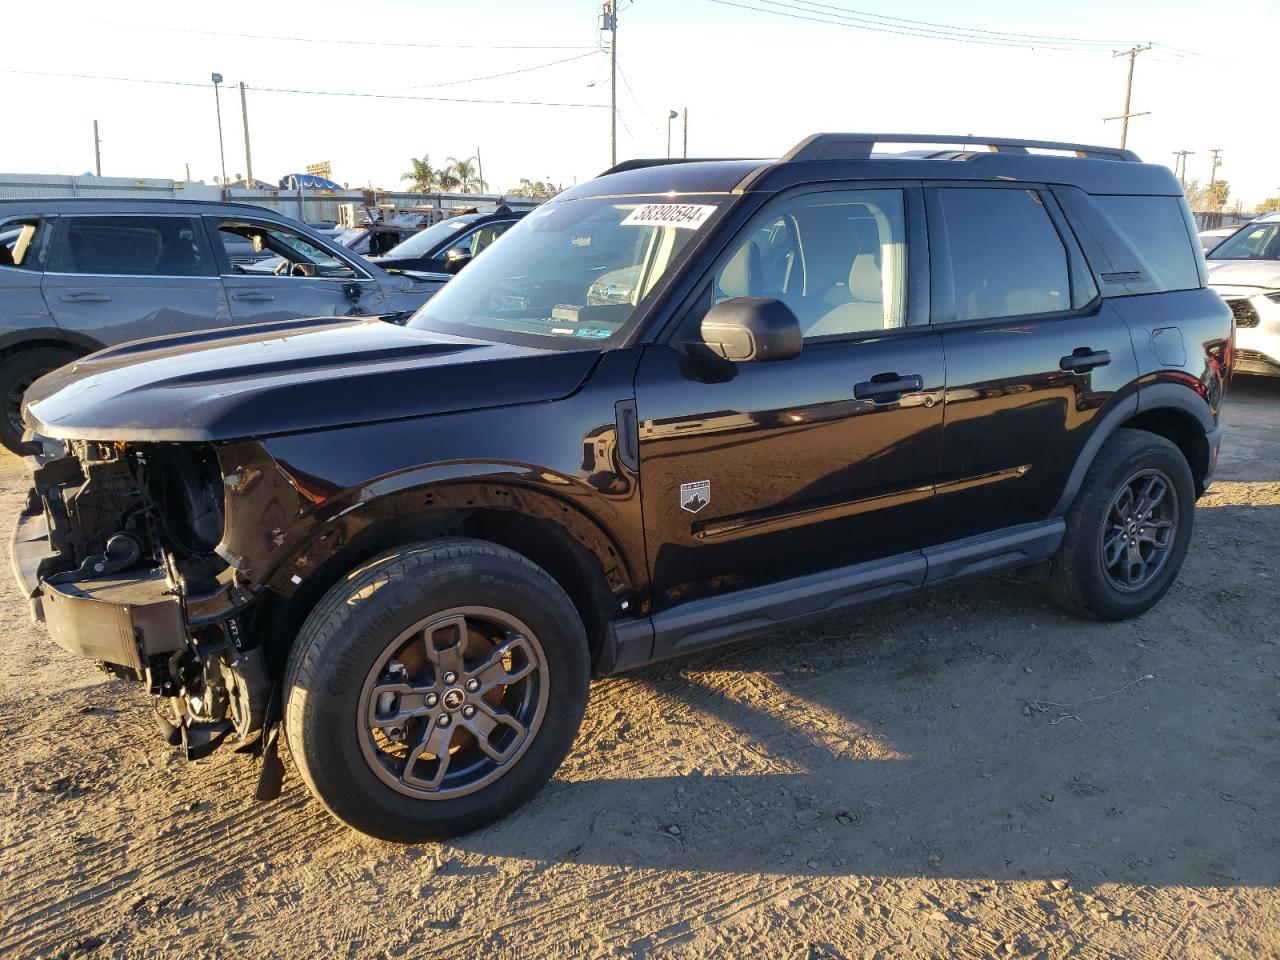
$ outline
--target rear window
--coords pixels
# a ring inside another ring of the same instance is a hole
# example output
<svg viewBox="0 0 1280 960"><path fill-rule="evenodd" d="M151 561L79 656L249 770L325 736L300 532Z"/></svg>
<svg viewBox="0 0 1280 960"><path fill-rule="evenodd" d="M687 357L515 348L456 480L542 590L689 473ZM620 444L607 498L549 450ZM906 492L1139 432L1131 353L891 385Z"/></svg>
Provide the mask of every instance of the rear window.
<svg viewBox="0 0 1280 960"><path fill-rule="evenodd" d="M1177 197L1145 196L1095 196L1094 201L1125 235L1150 268L1153 280L1165 291L1197 289L1201 284L1196 250L1183 213L1182 203Z"/></svg>
<svg viewBox="0 0 1280 960"><path fill-rule="evenodd" d="M63 224L52 259L54 272L103 275L177 276L182 277L215 275L212 259L200 233L200 226L191 217L141 217L119 216L89 217L72 216L63 218Z"/></svg>

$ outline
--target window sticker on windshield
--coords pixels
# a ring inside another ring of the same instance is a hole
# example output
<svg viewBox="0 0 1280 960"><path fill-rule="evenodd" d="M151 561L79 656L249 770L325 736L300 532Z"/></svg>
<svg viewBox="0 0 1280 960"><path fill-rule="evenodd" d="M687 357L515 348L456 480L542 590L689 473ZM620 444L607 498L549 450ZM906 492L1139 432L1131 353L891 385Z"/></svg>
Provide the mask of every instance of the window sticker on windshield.
<svg viewBox="0 0 1280 960"><path fill-rule="evenodd" d="M645 204L636 208L622 221L622 225L657 226L671 226L686 229L698 229L717 208L712 205L684 204Z"/></svg>
<svg viewBox="0 0 1280 960"><path fill-rule="evenodd" d="M600 339L606 339L612 335L614 331L608 328L586 327L582 327L574 330L574 335L581 338Z"/></svg>

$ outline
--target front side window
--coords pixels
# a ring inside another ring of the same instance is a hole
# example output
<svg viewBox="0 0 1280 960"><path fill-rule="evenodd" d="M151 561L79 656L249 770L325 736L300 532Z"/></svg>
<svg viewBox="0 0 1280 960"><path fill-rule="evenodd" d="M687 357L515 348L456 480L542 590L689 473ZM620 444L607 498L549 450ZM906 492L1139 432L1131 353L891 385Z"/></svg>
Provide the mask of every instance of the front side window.
<svg viewBox="0 0 1280 960"><path fill-rule="evenodd" d="M191 217L72 216L62 218L63 232L54 252L51 268L54 272L99 275L125 275L181 277L210 276L216 273L196 221Z"/></svg>
<svg viewBox="0 0 1280 960"><path fill-rule="evenodd" d="M783 200L762 215L713 276L710 303L737 297L771 297L785 302L797 316L806 338L871 332L901 327L905 324L906 254L904 194L900 189L838 191L801 195Z"/></svg>
<svg viewBox="0 0 1280 960"><path fill-rule="evenodd" d="M512 226L513 221L502 221L483 226L461 238L457 244L451 245L450 250L455 246L464 250L473 258L483 251Z"/></svg>
<svg viewBox="0 0 1280 960"><path fill-rule="evenodd" d="M1251 224L1246 226L1216 247L1207 257L1211 260L1280 260L1280 220L1271 222Z"/></svg>
<svg viewBox="0 0 1280 960"><path fill-rule="evenodd" d="M604 345L620 331L660 280L674 270L693 237L703 231L722 200L718 197L676 203L639 198L589 198L547 203L512 226L502 242L443 287L409 322L409 326L468 336L503 339L507 334L519 341L560 347L590 343Z"/></svg>
<svg viewBox="0 0 1280 960"><path fill-rule="evenodd" d="M222 222L218 228L218 235L222 242L228 259L234 263L247 241L256 255L275 256L271 259L262 260L249 267L233 267L234 272L267 272L283 275L332 279L355 279L358 275L350 265L332 253L300 235L280 227L248 223Z"/></svg>
<svg viewBox="0 0 1280 960"><path fill-rule="evenodd" d="M1067 251L1038 193L1032 190L979 188L955 189L937 190L944 221L942 226L949 244L957 321L976 320L1053 313L1071 309L1071 298Z"/></svg>
<svg viewBox="0 0 1280 960"><path fill-rule="evenodd" d="M8 266L39 270L41 265L37 262L38 238L43 228L42 222L38 220L18 220L0 224L0 267Z"/></svg>

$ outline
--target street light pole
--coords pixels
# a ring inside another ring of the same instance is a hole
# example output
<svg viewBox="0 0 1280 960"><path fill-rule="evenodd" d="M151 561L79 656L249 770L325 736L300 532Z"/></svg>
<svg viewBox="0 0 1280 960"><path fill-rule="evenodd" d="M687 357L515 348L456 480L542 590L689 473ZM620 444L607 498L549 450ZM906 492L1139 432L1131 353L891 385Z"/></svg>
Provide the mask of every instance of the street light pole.
<svg viewBox="0 0 1280 960"><path fill-rule="evenodd" d="M677 111L669 109L667 121L667 158L671 158L671 122L678 117Z"/></svg>
<svg viewBox="0 0 1280 960"><path fill-rule="evenodd" d="M604 0L601 13L601 30L607 30L610 35L610 61L611 125L610 129L611 153L611 166L617 164L617 5L616 0Z"/></svg>
<svg viewBox="0 0 1280 960"><path fill-rule="evenodd" d="M220 109L220 103L219 84L223 82L223 78L221 74L215 72L210 76L214 87L218 129L221 171L222 194L224 200L226 197L227 181L225 169L225 157Z"/></svg>

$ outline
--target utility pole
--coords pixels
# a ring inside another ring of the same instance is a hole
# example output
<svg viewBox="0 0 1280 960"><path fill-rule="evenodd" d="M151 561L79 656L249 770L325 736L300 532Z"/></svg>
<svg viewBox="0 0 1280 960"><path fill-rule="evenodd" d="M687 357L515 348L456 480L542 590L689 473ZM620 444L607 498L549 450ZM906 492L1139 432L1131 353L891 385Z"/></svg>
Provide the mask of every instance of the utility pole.
<svg viewBox="0 0 1280 960"><path fill-rule="evenodd" d="M95 118L93 122L95 162L96 176L100 178L102 174L101 173L100 140L98 122Z"/></svg>
<svg viewBox="0 0 1280 960"><path fill-rule="evenodd" d="M1211 166L1211 175L1207 193L1207 199L1216 209L1221 206L1216 201L1216 172L1221 163L1222 148L1215 148L1211 150L1212 157Z"/></svg>
<svg viewBox="0 0 1280 960"><path fill-rule="evenodd" d="M677 118L680 115L674 110L668 110L667 127L667 158L671 158L671 121Z"/></svg>
<svg viewBox="0 0 1280 960"><path fill-rule="evenodd" d="M1131 117L1149 115L1150 111L1134 113L1130 110L1134 68L1136 57L1139 53L1151 49L1151 43L1141 46L1136 46L1126 51L1119 51L1113 52L1113 58L1127 56L1129 61L1123 113L1117 116L1105 118L1106 122L1117 119L1122 121L1120 144L1121 149L1126 148L1128 124Z"/></svg>
<svg viewBox="0 0 1280 960"><path fill-rule="evenodd" d="M242 115L246 161L246 184L251 187L254 182L251 157L249 125L247 115L246 85L240 81L239 87L242 111Z"/></svg>
<svg viewBox="0 0 1280 960"><path fill-rule="evenodd" d="M480 193L487 193L486 185L484 179L480 148L477 146L476 153L477 170L479 181Z"/></svg>
<svg viewBox="0 0 1280 960"><path fill-rule="evenodd" d="M1174 171L1179 180L1180 184L1185 191L1186 181L1186 157L1190 155L1194 155L1195 151L1184 150L1174 151L1175 161L1175 166Z"/></svg>
<svg viewBox="0 0 1280 960"><path fill-rule="evenodd" d="M683 157L688 158L688 109L686 106L683 110Z"/></svg>
<svg viewBox="0 0 1280 960"><path fill-rule="evenodd" d="M611 153L611 166L617 164L617 0L605 0L601 14L601 30L607 30L610 34L610 60L611 124L610 131Z"/></svg>
<svg viewBox="0 0 1280 960"><path fill-rule="evenodd" d="M220 105L219 84L223 82L223 76L216 72L210 75L215 93L220 154L222 194L222 198L226 199L226 186L227 180L225 170L225 156L223 138L223 132L220 113Z"/></svg>

